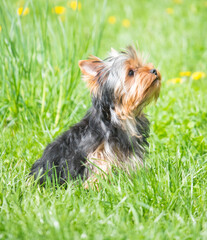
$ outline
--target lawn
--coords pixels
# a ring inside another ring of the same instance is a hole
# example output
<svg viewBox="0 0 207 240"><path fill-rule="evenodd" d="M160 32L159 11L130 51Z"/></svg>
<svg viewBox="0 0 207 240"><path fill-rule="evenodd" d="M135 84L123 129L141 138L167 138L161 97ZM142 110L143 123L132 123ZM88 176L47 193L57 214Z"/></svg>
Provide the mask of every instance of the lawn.
<svg viewBox="0 0 207 240"><path fill-rule="evenodd" d="M0 5L0 179L0 239L56 239L158 239L207 239L207 42L206 38L207 20L207 2L202 0L132 0L128 1L120 0L80 1L79 3L62 0L31 0L27 1L1 0ZM148 168L144 168L129 176L121 171L110 177L110 183L100 179L100 191L86 190L80 183L75 185L69 182L67 188L59 186L42 188L37 185L28 184L27 176L34 161L40 157L46 145L60 134L82 118L91 104L89 91L81 79L78 60L85 59L91 54L105 58L111 47L120 50L133 43L162 73L162 85L161 94L156 104L152 104L146 108L151 124L149 155L145 157Z"/></svg>

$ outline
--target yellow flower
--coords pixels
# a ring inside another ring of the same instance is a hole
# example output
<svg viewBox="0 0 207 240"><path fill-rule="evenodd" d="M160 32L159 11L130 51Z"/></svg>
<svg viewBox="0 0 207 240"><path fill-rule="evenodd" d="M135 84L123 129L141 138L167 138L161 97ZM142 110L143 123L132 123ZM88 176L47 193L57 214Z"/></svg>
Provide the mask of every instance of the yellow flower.
<svg viewBox="0 0 207 240"><path fill-rule="evenodd" d="M30 13L28 12L30 11L28 7L25 8L21 7L17 9L17 14L20 16L24 15L22 16L24 16Z"/></svg>
<svg viewBox="0 0 207 240"><path fill-rule="evenodd" d="M73 1L67 4L71 9L75 11L75 10L79 9L77 10L81 10L81 3L77 1Z"/></svg>
<svg viewBox="0 0 207 240"><path fill-rule="evenodd" d="M167 7L166 12L170 15L174 13L174 9L172 8L168 8Z"/></svg>
<svg viewBox="0 0 207 240"><path fill-rule="evenodd" d="M116 22L116 17L115 16L111 16L108 18L108 22L111 24L115 24Z"/></svg>
<svg viewBox="0 0 207 240"><path fill-rule="evenodd" d="M53 12L56 14L60 15L65 13L66 8L62 6L56 6L55 8L54 6Z"/></svg>
<svg viewBox="0 0 207 240"><path fill-rule="evenodd" d="M180 72L180 76L183 77L187 76L188 78L191 74L191 72L190 71L186 71L184 72Z"/></svg>
<svg viewBox="0 0 207 240"><path fill-rule="evenodd" d="M203 72L194 72L191 77L192 77L193 80L199 80L199 79L204 77L207 75Z"/></svg>
<svg viewBox="0 0 207 240"><path fill-rule="evenodd" d="M122 25L127 28L130 26L130 21L128 19L124 19L122 22Z"/></svg>
<svg viewBox="0 0 207 240"><path fill-rule="evenodd" d="M182 82L182 78L174 78L169 80L166 82L174 83L172 84L181 83Z"/></svg>
<svg viewBox="0 0 207 240"><path fill-rule="evenodd" d="M2 30L2 28L0 24L0 33Z"/></svg>
<svg viewBox="0 0 207 240"><path fill-rule="evenodd" d="M177 4L181 4L182 2L182 0L173 0L173 2Z"/></svg>

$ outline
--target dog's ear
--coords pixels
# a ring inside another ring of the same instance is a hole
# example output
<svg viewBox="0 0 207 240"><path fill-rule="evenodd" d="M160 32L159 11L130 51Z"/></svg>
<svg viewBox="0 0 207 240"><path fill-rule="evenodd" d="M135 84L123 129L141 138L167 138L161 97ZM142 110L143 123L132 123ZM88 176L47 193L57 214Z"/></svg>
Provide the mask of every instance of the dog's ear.
<svg viewBox="0 0 207 240"><path fill-rule="evenodd" d="M87 60L80 60L79 62L79 66L81 71L83 75L83 80L87 82L87 85L92 93L95 95L97 95L99 89L99 85L98 80L100 77L101 73L100 73L104 66L104 64L102 60L94 56L92 56Z"/></svg>
<svg viewBox="0 0 207 240"><path fill-rule="evenodd" d="M119 56L119 52L117 51L113 48L111 48L111 50L109 54L111 57L115 57Z"/></svg>
<svg viewBox="0 0 207 240"><path fill-rule="evenodd" d="M81 71L83 75L85 75L89 77L96 77L98 73L102 67L103 63L102 60L94 56L92 56L87 60L80 60L79 62L79 66Z"/></svg>

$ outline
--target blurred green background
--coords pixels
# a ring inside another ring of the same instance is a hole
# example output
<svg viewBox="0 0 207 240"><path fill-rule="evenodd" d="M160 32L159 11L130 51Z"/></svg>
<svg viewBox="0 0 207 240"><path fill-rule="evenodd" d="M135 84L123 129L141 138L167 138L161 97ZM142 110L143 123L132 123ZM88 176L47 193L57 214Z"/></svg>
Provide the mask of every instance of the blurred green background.
<svg viewBox="0 0 207 240"><path fill-rule="evenodd" d="M207 173L207 85L206 81L207 43L206 37L207 21L207 0L134 0L88 1L34 0L26 1L0 0L0 182L0 239L135 239L207 239L206 197ZM73 186L70 182L67 189L58 188L54 189L49 188L41 189L37 186L28 186L26 182L30 167L34 161L40 157L45 146L62 132L82 118L91 104L89 91L81 79L78 60L87 58L91 54L105 59L111 47L122 51L128 44L134 44L144 56L158 68L162 75L162 88L160 97L156 105L150 105L146 110L151 123L151 130L149 155L145 157L150 169L143 169L130 177L121 172L111 178L111 184L102 181L103 189L99 192L90 190L86 192L81 185Z"/></svg>

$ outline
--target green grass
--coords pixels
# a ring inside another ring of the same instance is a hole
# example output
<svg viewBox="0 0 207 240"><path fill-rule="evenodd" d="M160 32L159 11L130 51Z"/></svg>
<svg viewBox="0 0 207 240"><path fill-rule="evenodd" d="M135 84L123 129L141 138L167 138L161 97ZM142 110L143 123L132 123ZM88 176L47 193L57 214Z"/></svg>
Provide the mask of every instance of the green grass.
<svg viewBox="0 0 207 240"><path fill-rule="evenodd" d="M30 10L28 15L20 17L16 14L20 2L1 0L0 7L0 168L0 239L152 239L207 239L207 96L207 77L194 81L190 77L180 84L168 84L166 80L179 76L179 71L206 71L207 43L206 39L207 19L206 1L184 0L179 5L170 0L130 1L119 0L105 1L82 1L81 11L73 11L67 5L67 1L31 0L24 2ZM101 191L85 190L81 184L73 185L69 183L67 188L41 188L37 185L28 185L26 181L30 168L36 159L40 157L45 146L63 131L81 119L90 105L90 94L81 80L77 61L93 54L104 58L111 47L121 49L134 42L161 71L163 79L161 95L156 105L149 106L146 110L151 122L150 151L146 160L150 168L138 171L130 177L121 172L111 177L110 182L100 181ZM51 12L55 5L67 7L62 18ZM124 18L130 20L130 27L126 28L121 25ZM116 23L112 26L107 20L111 15L116 17ZM168 7L175 9L171 16L165 12Z"/></svg>

